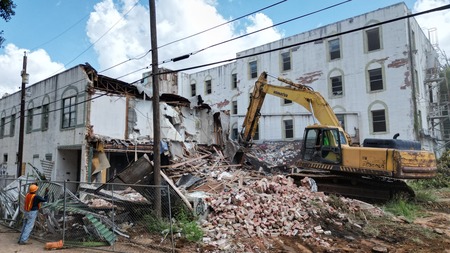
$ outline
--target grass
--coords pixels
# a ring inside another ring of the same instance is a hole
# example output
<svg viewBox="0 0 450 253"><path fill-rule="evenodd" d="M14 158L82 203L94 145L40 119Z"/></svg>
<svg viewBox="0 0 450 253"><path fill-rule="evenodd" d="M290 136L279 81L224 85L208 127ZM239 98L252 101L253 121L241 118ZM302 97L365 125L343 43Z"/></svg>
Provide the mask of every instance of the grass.
<svg viewBox="0 0 450 253"><path fill-rule="evenodd" d="M408 221L413 221L421 212L421 207L415 203L407 200L407 199L399 197L400 198L395 198L384 205L383 208L384 210L393 214L397 216L401 216L405 217Z"/></svg>

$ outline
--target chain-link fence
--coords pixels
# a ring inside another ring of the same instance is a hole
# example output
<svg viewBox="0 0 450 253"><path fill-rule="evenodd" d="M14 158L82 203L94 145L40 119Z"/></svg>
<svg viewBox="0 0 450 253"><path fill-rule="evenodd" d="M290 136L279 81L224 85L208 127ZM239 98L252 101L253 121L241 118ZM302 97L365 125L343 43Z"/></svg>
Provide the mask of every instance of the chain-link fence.
<svg viewBox="0 0 450 253"><path fill-rule="evenodd" d="M48 202L42 205L32 233L33 238L45 242L47 247L59 247L61 241L65 247L95 247L100 250L127 252L135 252L150 248L163 251L174 251L174 244L172 218L174 212L178 210L180 201L179 197L169 185L160 186L111 183L102 184L98 183L42 181L34 181L19 179L11 180L0 187L0 200L2 204L0 212L3 223L19 230L22 225L23 201L31 183L36 183L39 188L37 194L41 196L45 196L45 189L49 189Z"/></svg>

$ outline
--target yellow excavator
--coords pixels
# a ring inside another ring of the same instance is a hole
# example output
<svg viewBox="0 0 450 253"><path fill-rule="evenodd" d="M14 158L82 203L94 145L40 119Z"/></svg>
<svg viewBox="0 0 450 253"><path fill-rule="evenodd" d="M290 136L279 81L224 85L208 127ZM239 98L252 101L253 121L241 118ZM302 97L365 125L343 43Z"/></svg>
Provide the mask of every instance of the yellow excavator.
<svg viewBox="0 0 450 253"><path fill-rule="evenodd" d="M298 103L311 113L319 123L307 126L304 133L301 151L301 159L295 163L296 171L289 175L297 179L309 177L315 180L320 191L356 197L378 199L389 199L396 194L405 192L411 195L415 194L402 179L423 179L435 177L437 169L435 156L432 152L421 150L419 142L396 139L366 139L361 147L352 145L350 137L341 126L334 112L322 95L306 85L298 84L280 77L275 79L289 85L285 87L267 84L267 73L263 71L256 82L246 116L243 123L239 141L242 148L235 154L234 161L242 164L245 159L245 150L252 145L252 139L257 129L261 110L266 94L275 96Z"/></svg>

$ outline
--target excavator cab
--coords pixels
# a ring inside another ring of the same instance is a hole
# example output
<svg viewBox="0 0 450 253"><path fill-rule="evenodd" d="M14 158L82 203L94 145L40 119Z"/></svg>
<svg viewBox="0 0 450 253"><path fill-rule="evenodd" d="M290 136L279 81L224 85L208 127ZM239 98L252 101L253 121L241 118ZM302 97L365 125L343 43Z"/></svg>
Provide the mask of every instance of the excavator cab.
<svg viewBox="0 0 450 253"><path fill-rule="evenodd" d="M339 128L334 128L319 126L313 126L305 128L302 151L301 155L303 160L307 161L311 161L330 164L342 164L342 148L341 144L346 144L345 136L339 131Z"/></svg>

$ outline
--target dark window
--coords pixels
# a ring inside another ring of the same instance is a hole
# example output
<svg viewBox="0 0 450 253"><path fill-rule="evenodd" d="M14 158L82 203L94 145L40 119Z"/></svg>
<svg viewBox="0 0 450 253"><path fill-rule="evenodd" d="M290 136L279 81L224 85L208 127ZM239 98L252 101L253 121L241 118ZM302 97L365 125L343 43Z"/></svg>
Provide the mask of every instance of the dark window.
<svg viewBox="0 0 450 253"><path fill-rule="evenodd" d="M331 83L332 95L335 96L339 96L343 95L342 77L340 76L334 76L336 77L331 77Z"/></svg>
<svg viewBox="0 0 450 253"><path fill-rule="evenodd" d="M206 94L211 94L212 92L212 81L210 80L206 80L205 83Z"/></svg>
<svg viewBox="0 0 450 253"><path fill-rule="evenodd" d="M256 127L256 129L253 136L253 140L259 140L259 123Z"/></svg>
<svg viewBox="0 0 450 253"><path fill-rule="evenodd" d="M196 96L196 83L192 83L191 86L191 96Z"/></svg>
<svg viewBox="0 0 450 253"><path fill-rule="evenodd" d="M328 41L329 47L330 60L337 59L339 59L341 57L340 54L340 41L339 39L336 39Z"/></svg>
<svg viewBox="0 0 450 253"><path fill-rule="evenodd" d="M292 138L294 137L293 124L293 120L284 120L283 123L284 121L284 126L285 138Z"/></svg>
<svg viewBox="0 0 450 253"><path fill-rule="evenodd" d="M286 52L281 54L282 64L282 71L286 71L291 69L291 59L290 52Z"/></svg>
<svg viewBox="0 0 450 253"><path fill-rule="evenodd" d="M238 129L237 128L233 128L232 130L232 134L231 138L234 140L237 140L238 138L239 132L238 134Z"/></svg>
<svg viewBox="0 0 450 253"><path fill-rule="evenodd" d="M232 114L237 114L238 112L238 110L237 101L233 101L232 104Z"/></svg>
<svg viewBox="0 0 450 253"><path fill-rule="evenodd" d="M8 155L6 152L3 156L3 163L7 163L8 161Z"/></svg>
<svg viewBox="0 0 450 253"><path fill-rule="evenodd" d="M49 104L45 104L47 105L43 105L42 110L42 129L43 131L48 130L49 124Z"/></svg>
<svg viewBox="0 0 450 253"><path fill-rule="evenodd" d="M10 135L11 137L14 136L15 131L16 115L17 114L12 114L11 116L10 131Z"/></svg>
<svg viewBox="0 0 450 253"><path fill-rule="evenodd" d="M5 127L5 118L3 118L5 117L1 118L0 123L0 138L3 138L4 137Z"/></svg>
<svg viewBox="0 0 450 253"><path fill-rule="evenodd" d="M386 132L386 123L385 110L375 110L373 111L372 112L373 131L374 132Z"/></svg>
<svg viewBox="0 0 450 253"><path fill-rule="evenodd" d="M45 155L45 160L48 161L52 161L52 154L50 153L46 154Z"/></svg>
<svg viewBox="0 0 450 253"><path fill-rule="evenodd" d="M28 109L27 118L26 129L26 133L31 133L33 126L33 109Z"/></svg>
<svg viewBox="0 0 450 253"><path fill-rule="evenodd" d="M383 84L382 69L380 68L376 69L373 69L368 71L369 73L370 87L370 91L375 91L384 89L383 88Z"/></svg>
<svg viewBox="0 0 450 253"><path fill-rule="evenodd" d="M75 126L76 112L76 97L74 96L72 97L63 99L63 109L62 128L76 127Z"/></svg>
<svg viewBox="0 0 450 253"><path fill-rule="evenodd" d="M236 74L232 74L232 89L236 89L237 87L237 74L235 73Z"/></svg>
<svg viewBox="0 0 450 253"><path fill-rule="evenodd" d="M250 63L249 61L249 65L250 73L249 71L250 75L250 78L256 78L257 76L257 61L251 61Z"/></svg>
<svg viewBox="0 0 450 253"><path fill-rule="evenodd" d="M368 51L371 51L380 49L381 47L380 39L379 28L375 28L366 31L367 39L367 47Z"/></svg>

